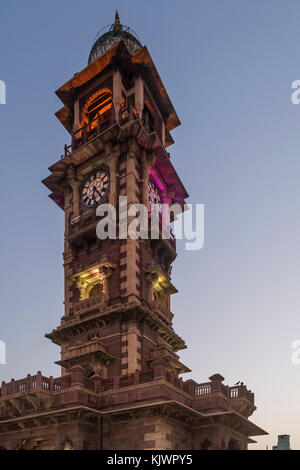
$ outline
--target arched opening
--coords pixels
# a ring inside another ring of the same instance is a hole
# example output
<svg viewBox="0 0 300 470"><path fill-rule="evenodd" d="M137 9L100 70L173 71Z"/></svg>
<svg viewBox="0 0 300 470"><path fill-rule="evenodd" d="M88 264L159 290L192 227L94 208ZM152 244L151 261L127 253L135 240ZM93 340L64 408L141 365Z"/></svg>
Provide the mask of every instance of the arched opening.
<svg viewBox="0 0 300 470"><path fill-rule="evenodd" d="M32 439L26 439L18 442L15 447L15 450L55 450L55 446L54 445L50 440L38 438L34 438Z"/></svg>
<svg viewBox="0 0 300 470"><path fill-rule="evenodd" d="M227 449L230 450L240 450L240 445L239 441L233 438L232 437L228 443Z"/></svg>
<svg viewBox="0 0 300 470"><path fill-rule="evenodd" d="M82 109L81 114L81 118L79 126L79 129L83 129L85 125L89 136L93 136L96 131L100 126L100 130L104 126L111 120L113 108L112 91L108 88L104 88L97 91L87 100ZM82 130L79 134L82 135Z"/></svg>
<svg viewBox="0 0 300 470"><path fill-rule="evenodd" d="M63 450L74 450L73 444L72 440L67 438L63 443Z"/></svg>
<svg viewBox="0 0 300 470"><path fill-rule="evenodd" d="M112 92L106 88L99 90L90 97L85 104L82 111L82 118L80 128L85 124L90 125L90 130L97 126L97 114L100 118L100 123L102 123L109 118L110 110L112 106Z"/></svg>
<svg viewBox="0 0 300 470"><path fill-rule="evenodd" d="M84 367L84 376L88 378L90 378L94 376L95 374L95 372L93 368L90 364L89 364Z"/></svg>
<svg viewBox="0 0 300 470"><path fill-rule="evenodd" d="M207 438L202 442L201 446L201 450L211 450L212 448L212 442L208 439Z"/></svg>
<svg viewBox="0 0 300 470"><path fill-rule="evenodd" d="M91 289L89 293L89 296L90 298L97 297L101 296L103 292L103 285L99 283L97 284L95 284Z"/></svg>

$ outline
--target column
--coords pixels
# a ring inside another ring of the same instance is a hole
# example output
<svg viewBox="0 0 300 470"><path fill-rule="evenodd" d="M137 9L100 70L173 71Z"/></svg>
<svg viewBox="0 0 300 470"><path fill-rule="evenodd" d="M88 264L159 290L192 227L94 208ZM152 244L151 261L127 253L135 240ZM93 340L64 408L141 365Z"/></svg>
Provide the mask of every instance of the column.
<svg viewBox="0 0 300 470"><path fill-rule="evenodd" d="M135 81L135 107L139 118L142 119L142 115L144 107L144 85L141 76L139 76Z"/></svg>
<svg viewBox="0 0 300 470"><path fill-rule="evenodd" d="M110 171L110 186L109 203L113 205L117 210L117 172L118 160L120 153L120 149L118 145L113 148L110 142L105 145L106 162L108 163Z"/></svg>
<svg viewBox="0 0 300 470"><path fill-rule="evenodd" d="M115 111L115 118L118 123L119 123L121 105L122 101L122 80L121 75L119 70L118 70L114 72L113 77L113 103Z"/></svg>

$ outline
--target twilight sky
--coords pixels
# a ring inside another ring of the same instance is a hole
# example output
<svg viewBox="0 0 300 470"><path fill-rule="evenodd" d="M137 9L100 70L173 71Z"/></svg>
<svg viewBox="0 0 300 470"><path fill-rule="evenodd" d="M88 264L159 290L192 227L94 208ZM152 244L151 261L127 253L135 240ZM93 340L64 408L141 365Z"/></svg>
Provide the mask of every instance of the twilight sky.
<svg viewBox="0 0 300 470"><path fill-rule="evenodd" d="M189 0L184 3L178 0L127 1L89 0L84 3L78 0L24 1L1 2L0 13L0 77L7 85L7 105L0 105L0 134L1 178L0 284L1 306L0 339L7 343L7 366L0 366L0 380L20 379L40 369L46 375L60 376L60 370L53 362L59 359L59 349L42 336L57 326L63 313L63 213L47 196L49 191L39 182L49 174L47 168L59 158L70 138L53 113L62 106L54 91L85 66L94 37L102 27L113 22L115 7L119 10L121 22L132 27L149 50L182 122L182 126L173 133L176 144L169 148L173 162L190 195L189 203L205 203L205 247L199 252L185 251L182 242L178 243L179 254L173 270L173 281L180 292L173 297L172 309L175 316L175 328L189 346L180 357L194 372L185 376L204 383L212 373L221 373L230 386L241 379L255 392L257 409L251 419L270 433L249 448L263 449L276 443L278 434L291 434L291 447L300 450L300 367L291 363L291 343L300 336L300 107L291 103L291 82L300 78L300 3L296 0Z"/></svg>

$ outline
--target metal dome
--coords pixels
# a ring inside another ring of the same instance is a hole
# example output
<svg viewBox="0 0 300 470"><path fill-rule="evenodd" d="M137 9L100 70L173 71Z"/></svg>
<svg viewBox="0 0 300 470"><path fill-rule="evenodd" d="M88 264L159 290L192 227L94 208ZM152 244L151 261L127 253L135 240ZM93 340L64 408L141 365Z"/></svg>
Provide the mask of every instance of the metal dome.
<svg viewBox="0 0 300 470"><path fill-rule="evenodd" d="M119 41L123 40L127 47L129 51L132 55L139 49L142 47L142 46L133 30L127 26L121 24L118 13L116 10L115 20L114 24L104 27L98 34L95 40L90 53L88 61L88 65L89 65L100 57L106 52L115 44ZM106 32L102 32L106 30Z"/></svg>

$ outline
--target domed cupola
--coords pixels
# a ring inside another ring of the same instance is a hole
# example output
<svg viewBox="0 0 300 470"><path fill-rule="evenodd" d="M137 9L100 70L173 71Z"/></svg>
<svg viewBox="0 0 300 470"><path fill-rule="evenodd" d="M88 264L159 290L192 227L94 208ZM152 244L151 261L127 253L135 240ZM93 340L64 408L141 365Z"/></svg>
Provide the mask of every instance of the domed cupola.
<svg viewBox="0 0 300 470"><path fill-rule="evenodd" d="M113 45L122 40L123 40L132 56L136 51L142 47L142 46L133 30L126 26L121 24L118 12L116 11L114 24L104 28L99 32L93 45L90 53L88 61L88 65L89 65L100 57L110 49ZM109 29L107 31L103 33L105 29Z"/></svg>

